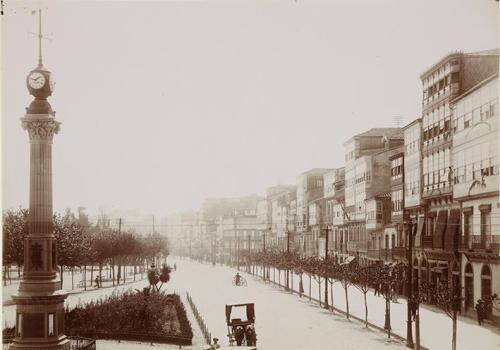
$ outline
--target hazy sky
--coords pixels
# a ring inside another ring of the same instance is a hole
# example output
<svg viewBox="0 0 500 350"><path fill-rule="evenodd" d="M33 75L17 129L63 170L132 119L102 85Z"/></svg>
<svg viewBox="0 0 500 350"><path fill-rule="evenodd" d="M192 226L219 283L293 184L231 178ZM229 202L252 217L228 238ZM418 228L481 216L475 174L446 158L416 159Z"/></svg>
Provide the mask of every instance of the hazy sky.
<svg viewBox="0 0 500 350"><path fill-rule="evenodd" d="M420 73L451 50L476 51L498 47L498 4L495 0L327 1L284 0L280 1L206 1L109 2L45 1L44 32L53 34L53 42L44 42L44 65L56 76L56 90L50 101L62 126L60 134L55 136L53 151L54 210L85 205L91 214L99 208L138 208L161 215L174 211L197 208L203 199L210 196L237 196L259 192L274 184L294 184L298 174L313 167L337 167L343 165L343 142L351 136L372 127L394 126L393 116L401 116L405 123L419 116L421 105ZM26 74L37 65L36 41L27 33L37 31L36 17L29 14L39 2L6 1L2 25L2 182L3 208L28 206L29 176L29 142L19 120L32 99L25 86Z"/></svg>

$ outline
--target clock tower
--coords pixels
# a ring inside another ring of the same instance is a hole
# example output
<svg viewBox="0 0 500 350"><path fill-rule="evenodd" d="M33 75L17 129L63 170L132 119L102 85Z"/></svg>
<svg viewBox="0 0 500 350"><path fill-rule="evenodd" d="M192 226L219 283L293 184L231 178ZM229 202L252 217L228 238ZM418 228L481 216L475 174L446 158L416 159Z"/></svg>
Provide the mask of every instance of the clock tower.
<svg viewBox="0 0 500 350"><path fill-rule="evenodd" d="M23 128L28 131L30 146L30 170L29 233L24 243L24 267L23 276L17 294L13 296L16 307L16 314L15 337L10 349L69 349L70 345L64 330L64 301L67 295L61 288L61 284L57 274L57 256L56 241L53 233L52 184L52 147L53 137L60 130L60 124L55 118L55 113L47 99L54 90L54 82L52 74L43 66L41 47L41 10L39 10L39 57L38 66L29 73L26 80L28 91L35 98L26 109L26 115L21 119Z"/></svg>

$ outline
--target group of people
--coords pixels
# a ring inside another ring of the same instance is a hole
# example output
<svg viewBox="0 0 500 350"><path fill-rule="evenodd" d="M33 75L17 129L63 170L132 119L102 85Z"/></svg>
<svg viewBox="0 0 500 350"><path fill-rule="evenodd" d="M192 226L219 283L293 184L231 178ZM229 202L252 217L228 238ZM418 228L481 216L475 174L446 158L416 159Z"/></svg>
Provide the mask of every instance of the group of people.
<svg viewBox="0 0 500 350"><path fill-rule="evenodd" d="M476 305L475 307L477 314L477 318L479 326L480 325L482 325L484 319L488 318L488 315L491 313L494 302L499 299L498 298L497 294L493 294L493 295L488 297L488 296L478 300Z"/></svg>
<svg viewBox="0 0 500 350"><path fill-rule="evenodd" d="M245 327L241 326L235 326L233 330L234 336L237 346L241 346L242 345L244 340L246 341L246 345L249 346L255 346L256 344L256 335L255 330L252 324L250 324Z"/></svg>

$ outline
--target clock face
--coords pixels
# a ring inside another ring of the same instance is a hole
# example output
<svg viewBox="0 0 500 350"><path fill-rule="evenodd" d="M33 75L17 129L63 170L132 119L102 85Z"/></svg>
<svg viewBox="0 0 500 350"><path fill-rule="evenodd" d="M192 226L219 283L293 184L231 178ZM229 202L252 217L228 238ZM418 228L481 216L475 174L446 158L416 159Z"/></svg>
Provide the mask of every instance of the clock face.
<svg viewBox="0 0 500 350"><path fill-rule="evenodd" d="M28 80L29 86L33 88L34 89L38 89L42 88L45 84L45 79L44 75L39 72L33 72L28 78Z"/></svg>

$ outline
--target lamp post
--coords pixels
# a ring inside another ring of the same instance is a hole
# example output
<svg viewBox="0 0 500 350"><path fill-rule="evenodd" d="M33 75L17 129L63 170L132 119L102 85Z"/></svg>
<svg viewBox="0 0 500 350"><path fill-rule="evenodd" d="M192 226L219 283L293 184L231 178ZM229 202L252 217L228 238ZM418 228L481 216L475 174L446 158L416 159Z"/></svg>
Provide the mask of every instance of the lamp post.
<svg viewBox="0 0 500 350"><path fill-rule="evenodd" d="M411 308L412 304L412 269L413 271L412 264L413 259L412 254L413 244L412 221L410 217L407 224L408 241L407 258L408 263L407 280L408 278L407 285L408 294L407 301L407 337L406 346L413 349L414 347L412 332L412 312Z"/></svg>
<svg viewBox="0 0 500 350"><path fill-rule="evenodd" d="M289 258L290 248L290 232L288 229L286 233L287 235L287 258ZM289 281L290 273L289 269L287 269L286 274L286 290L289 291Z"/></svg>
<svg viewBox="0 0 500 350"><path fill-rule="evenodd" d="M324 299L325 297L324 303L324 307L325 309L329 309L328 298L328 277L326 273L326 268L325 270L325 284ZM328 255L329 235L329 228L327 224L325 231L325 262L329 261L328 260Z"/></svg>

